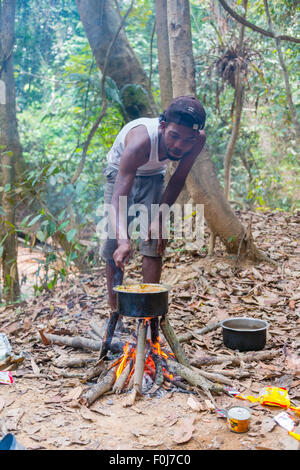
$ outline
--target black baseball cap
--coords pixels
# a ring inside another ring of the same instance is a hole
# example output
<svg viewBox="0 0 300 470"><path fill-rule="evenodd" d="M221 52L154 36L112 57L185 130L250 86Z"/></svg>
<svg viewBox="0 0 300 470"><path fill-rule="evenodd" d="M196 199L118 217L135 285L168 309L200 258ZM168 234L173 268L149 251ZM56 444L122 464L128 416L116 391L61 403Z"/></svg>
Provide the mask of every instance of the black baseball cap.
<svg viewBox="0 0 300 470"><path fill-rule="evenodd" d="M172 122L190 127L196 130L200 130L204 128L206 117L206 113L202 105L199 100L192 96L179 96L172 101L167 109L164 113L163 118L167 123Z"/></svg>

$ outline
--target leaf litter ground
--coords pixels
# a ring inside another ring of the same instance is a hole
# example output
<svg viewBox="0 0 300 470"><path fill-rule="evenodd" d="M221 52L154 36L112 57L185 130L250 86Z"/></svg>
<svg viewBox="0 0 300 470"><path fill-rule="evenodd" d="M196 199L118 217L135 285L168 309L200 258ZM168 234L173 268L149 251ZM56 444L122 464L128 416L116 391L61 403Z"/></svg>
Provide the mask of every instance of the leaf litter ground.
<svg viewBox="0 0 300 470"><path fill-rule="evenodd" d="M165 392L157 396L145 396L131 407L124 408L124 395L106 395L100 398L89 408L80 405L78 399L88 385L80 382L87 368L62 368L59 363L66 358L81 358L97 359L96 351L80 350L61 345L44 345L38 330L90 338L90 321L97 321L103 328L109 312L103 265L86 275L71 274L67 281L56 286L54 290L38 297L30 297L18 307L1 309L0 330L7 335L15 355L25 353L25 361L13 372L14 384L8 385L0 384L0 433L12 432L27 449L91 449L120 450L124 449L179 450L249 450L268 449L277 450L298 449L299 442L288 435L286 431L275 424L273 417L282 410L277 407L267 407L224 395L213 396L219 409L237 405L250 407L252 413L249 431L242 434L232 433L227 428L225 420L216 413L208 400L198 391L189 387L191 393ZM186 354L192 360L205 356L227 356L228 360L220 364L203 366L203 370L227 373L233 386L241 392L257 396L265 385L286 387L293 405L300 406L300 369L299 358L300 336L300 255L299 238L300 214L239 212L244 225L252 218L252 232L257 245L279 265L242 263L227 255L218 243L213 257L183 249L184 245L171 243L165 258L162 281L172 286L169 305L169 317L177 335L187 333L228 317L245 316L267 320L270 324L264 351L270 352L270 359L254 361L236 366L231 365L232 357L243 359L245 353L238 354L223 345L221 328L183 343ZM34 269L32 259L37 255L21 248L20 272L30 283ZM137 253L126 270L125 282L141 282L140 258ZM134 321L126 319L127 328L134 329Z"/></svg>

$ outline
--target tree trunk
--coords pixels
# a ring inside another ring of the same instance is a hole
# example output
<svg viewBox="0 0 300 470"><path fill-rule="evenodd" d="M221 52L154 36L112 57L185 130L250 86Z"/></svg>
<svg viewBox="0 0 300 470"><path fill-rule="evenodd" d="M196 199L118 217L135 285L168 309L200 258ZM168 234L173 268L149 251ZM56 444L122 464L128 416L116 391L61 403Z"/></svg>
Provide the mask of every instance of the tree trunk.
<svg viewBox="0 0 300 470"><path fill-rule="evenodd" d="M167 0L155 0L156 18L157 49L159 68L160 89L161 97L161 101L162 109L165 110L169 105L173 97L172 82L172 78L170 61L169 46L168 31L167 8Z"/></svg>
<svg viewBox="0 0 300 470"><path fill-rule="evenodd" d="M171 66L173 91L173 98L182 95L196 95L195 70L195 66L192 48L192 39L190 25L190 12L188 0L167 0L168 28Z"/></svg>
<svg viewBox="0 0 300 470"><path fill-rule="evenodd" d="M123 103L125 107L128 119L134 119L144 116L152 117L158 113L153 97L149 89L149 80L141 65L133 51L128 41L123 29L119 34L111 51L107 67L107 75L113 79L121 92ZM115 8L111 0L76 0L79 14L98 67L103 70L107 50L117 31L121 21L121 17Z"/></svg>
<svg viewBox="0 0 300 470"><path fill-rule="evenodd" d="M250 234L247 234L243 226L232 210L223 193L208 152L205 147L196 160L187 178L185 188L195 204L204 204L204 216L211 233L212 240L217 234L225 246L228 253L237 253L242 257L246 256L254 260L259 260L267 258L257 249ZM188 0L167 0L168 10L169 39L173 90L173 96L186 95L196 95L195 70L192 48L192 42L190 24L189 4ZM180 202L186 201L187 197L185 192L184 198L180 198Z"/></svg>
<svg viewBox="0 0 300 470"><path fill-rule="evenodd" d="M185 0L167 0L167 9L168 31L170 54L171 74L172 78L173 98L183 95L191 95L196 96L195 67L194 59L192 49L192 39L190 25L190 15L189 2ZM191 197L188 190L187 185L185 185L176 202L183 205L189 201ZM171 162L168 166L166 177L167 182L177 166L176 163Z"/></svg>
<svg viewBox="0 0 300 470"><path fill-rule="evenodd" d="M220 239L224 244L228 253L238 253L242 256L246 256L250 259L255 260L260 260L265 258L255 245L251 236L246 236L246 231L240 221L232 210L229 202L225 199L223 191L220 185L212 162L207 148L205 148L198 157L187 179L187 184L188 190L195 204L204 204L204 217L211 232L218 235Z"/></svg>
<svg viewBox="0 0 300 470"><path fill-rule="evenodd" d="M204 204L204 214L210 230L218 235L230 253L246 254L253 259L261 259L261 255L255 246L251 236L246 237L246 232L239 220L235 215L225 198L212 164L207 149L204 149L197 159L187 179L186 187L178 202L182 203L191 197L196 204ZM173 97L191 94L196 96L195 69L192 47L189 4L188 0L166 0L168 16L168 33L173 91ZM106 55L106 50L111 41L120 22L120 17L114 9L110 1L85 0L76 0L80 16L93 52L96 58L97 64L101 68ZM140 84L147 90L148 81L128 42L124 31L122 31L111 53L108 70L108 74L117 84L120 89L130 83ZM155 116L154 108L150 107L147 112L141 108L137 111L142 115ZM138 116L128 110L129 117L133 118ZM162 3L165 8L165 2Z"/></svg>
<svg viewBox="0 0 300 470"><path fill-rule="evenodd" d="M232 132L229 140L224 159L224 168L225 176L224 174L225 186L225 198L229 201L231 178L231 162L239 132L241 120L243 106L244 90L244 86L242 82L242 74L239 62L237 65L235 72L235 94L234 98L235 110L233 121ZM239 52L241 52L243 47L244 39L245 25L241 25L240 28L238 47ZM244 15L242 16L246 17L247 6L248 0L243 0Z"/></svg>
<svg viewBox="0 0 300 470"><path fill-rule="evenodd" d="M2 216L1 239L3 248L2 257L2 269L4 292L4 298L8 301L13 302L19 299L20 293L19 280L17 264L17 237L15 227L15 199L14 195L15 173L15 163L21 152L17 127L16 112L15 89L13 67L14 30L15 12L15 0L4 0L0 2L0 51L1 69L0 78L4 86L5 93L3 103L0 104L0 150L3 194L2 192L2 208L4 212Z"/></svg>

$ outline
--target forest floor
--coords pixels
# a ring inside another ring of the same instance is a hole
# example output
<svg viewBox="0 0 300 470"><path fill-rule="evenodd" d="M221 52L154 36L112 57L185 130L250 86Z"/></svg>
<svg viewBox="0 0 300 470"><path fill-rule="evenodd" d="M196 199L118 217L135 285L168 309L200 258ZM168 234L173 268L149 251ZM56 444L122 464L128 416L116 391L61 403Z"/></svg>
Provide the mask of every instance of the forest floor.
<svg viewBox="0 0 300 470"><path fill-rule="evenodd" d="M213 396L217 407L246 406L252 411L248 433L232 433L227 427L226 420L219 415L199 390L189 387L190 393L164 390L158 395L141 397L132 407L123 407L126 394L109 394L97 399L89 408L80 404L78 399L90 385L81 381L86 369L61 368L58 362L63 358L85 357L97 359L97 352L77 349L57 344L44 345L39 330L89 338L90 324L93 320L104 326L109 311L103 265L88 274L71 274L67 281L61 282L51 291L36 297L30 296L18 306L8 308L2 307L0 314L0 332L7 334L14 355L25 353L25 360L12 374L13 384L0 384L0 436L8 432L13 433L18 441L29 450L45 449L50 450L203 450L297 450L300 443L272 420L283 409L242 400L223 394ZM221 328L183 343L184 350L190 359L206 356L227 356L229 360L220 365L203 366L203 370L212 371L220 368L238 377L241 370L248 373L244 378L231 378L231 385L240 392L258 397L265 386L285 387L293 406L300 406L300 248L299 244L300 214L244 212L238 212L246 227L252 216L252 232L257 245L279 265L242 263L226 254L221 244L217 242L214 257L185 250L183 245L170 246L164 262L162 281L170 285L169 318L178 336L229 317L245 316L267 320L270 324L264 351L270 351L271 359L243 362L241 367L231 366L231 360L235 355L242 359L249 353L239 353L224 347ZM20 247L20 273L29 283L34 271L34 258L40 254ZM126 269L125 283L141 281L140 256L136 255ZM292 412L298 432L300 428L300 417ZM128 328L134 329L134 322L126 320Z"/></svg>

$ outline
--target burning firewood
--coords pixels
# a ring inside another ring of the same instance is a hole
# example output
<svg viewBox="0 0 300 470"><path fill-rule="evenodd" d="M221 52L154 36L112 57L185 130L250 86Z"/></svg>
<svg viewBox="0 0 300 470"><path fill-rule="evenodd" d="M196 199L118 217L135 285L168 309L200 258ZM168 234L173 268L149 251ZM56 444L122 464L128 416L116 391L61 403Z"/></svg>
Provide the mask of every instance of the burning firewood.
<svg viewBox="0 0 300 470"><path fill-rule="evenodd" d="M80 399L80 403L85 406L89 406L97 400L101 396L112 389L116 376L116 371L118 366L116 365L115 367L111 368L102 380L94 385L86 391Z"/></svg>
<svg viewBox="0 0 300 470"><path fill-rule="evenodd" d="M161 357L159 354L155 354L154 353L153 358L155 365L155 376L154 383L156 386L160 386L163 382L164 380L163 371L163 367Z"/></svg>
<svg viewBox="0 0 300 470"><path fill-rule="evenodd" d="M138 325L137 344L137 348L135 366L134 379L134 383L133 387L135 392L140 395L142 394L142 385L144 372L145 358L145 346L147 330L147 323L143 320L139 320Z"/></svg>
<svg viewBox="0 0 300 470"><path fill-rule="evenodd" d="M122 391L124 387L126 382L128 379L133 366L133 359L131 358L130 360L119 376L115 383L113 387L113 392L117 394L120 394Z"/></svg>

